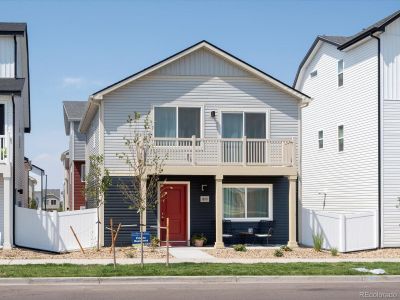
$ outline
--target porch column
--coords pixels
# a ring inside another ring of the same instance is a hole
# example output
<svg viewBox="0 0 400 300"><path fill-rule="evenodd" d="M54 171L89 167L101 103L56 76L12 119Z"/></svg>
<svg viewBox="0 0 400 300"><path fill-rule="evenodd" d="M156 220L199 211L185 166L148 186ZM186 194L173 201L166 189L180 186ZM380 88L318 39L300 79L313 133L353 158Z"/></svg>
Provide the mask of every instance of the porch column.
<svg viewBox="0 0 400 300"><path fill-rule="evenodd" d="M11 177L3 177L4 189L4 224L2 229L3 233L3 249L8 250L12 248L13 244L13 209L14 209L12 189L12 182Z"/></svg>
<svg viewBox="0 0 400 300"><path fill-rule="evenodd" d="M222 220L223 212L223 193L222 182L223 176L218 176L218 175L215 177L216 185L215 205L216 221L215 227L216 233L215 237L216 235L215 243L214 247L218 249L219 248L224 248L223 235Z"/></svg>
<svg viewBox="0 0 400 300"><path fill-rule="evenodd" d="M296 229L297 225L296 208L296 194L297 176L288 176L289 186L289 237L288 246L292 248L298 247L298 245L296 239Z"/></svg>

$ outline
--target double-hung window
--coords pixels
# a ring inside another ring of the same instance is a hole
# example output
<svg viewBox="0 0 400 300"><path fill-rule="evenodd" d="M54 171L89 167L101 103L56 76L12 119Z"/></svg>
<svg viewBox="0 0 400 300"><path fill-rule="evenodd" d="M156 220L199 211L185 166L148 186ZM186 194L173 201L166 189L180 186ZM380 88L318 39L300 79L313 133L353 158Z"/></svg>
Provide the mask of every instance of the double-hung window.
<svg viewBox="0 0 400 300"><path fill-rule="evenodd" d="M224 185L223 190L223 202L224 200L223 211L224 219L235 221L248 221L271 220L273 219L273 214L272 205L273 201L272 196L272 185L269 184L265 185L252 184L244 185L238 185Z"/></svg>
<svg viewBox="0 0 400 300"><path fill-rule="evenodd" d="M337 70L338 76L337 74L338 78L338 87L344 86L343 85L343 79L344 81L343 75L344 67L344 63L343 59L342 59L338 61Z"/></svg>
<svg viewBox="0 0 400 300"><path fill-rule="evenodd" d="M154 136L157 138L191 138L192 136L201 137L201 107L154 107Z"/></svg>
<svg viewBox="0 0 400 300"><path fill-rule="evenodd" d="M318 147L319 149L323 149L324 145L324 141L323 138L324 138L323 134L323 130L319 130L321 131L318 131Z"/></svg>
<svg viewBox="0 0 400 300"><path fill-rule="evenodd" d="M338 128L338 150L339 152L343 152L344 150L344 127L343 125L339 125Z"/></svg>

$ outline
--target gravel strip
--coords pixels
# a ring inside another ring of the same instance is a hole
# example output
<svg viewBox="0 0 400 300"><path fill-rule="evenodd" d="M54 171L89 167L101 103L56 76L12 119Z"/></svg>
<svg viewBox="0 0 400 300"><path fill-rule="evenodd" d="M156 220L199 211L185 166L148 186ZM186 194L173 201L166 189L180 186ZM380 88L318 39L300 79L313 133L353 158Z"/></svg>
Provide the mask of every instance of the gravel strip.
<svg viewBox="0 0 400 300"><path fill-rule="evenodd" d="M326 259L333 258L337 259L344 258L342 259L363 258L400 258L400 248L383 249L362 251L347 253L338 253L338 256L332 256L330 252L325 250L318 252L311 248L305 248L301 247L293 249L293 251L284 251L283 258L310 259L314 258L319 259L323 258ZM236 251L231 248L227 248L223 249L207 249L203 251L217 258L243 258L252 259L273 258L278 259L274 255L275 249L253 249L249 248L246 252L240 252Z"/></svg>
<svg viewBox="0 0 400 300"><path fill-rule="evenodd" d="M41 251L32 250L20 248L14 248L11 250L0 250L0 259L89 259L100 259L105 258L112 259L112 254L109 247L104 247L98 251L95 249L85 249L85 254L81 253L80 251L76 251L67 253L52 253ZM140 249L135 247L116 247L116 258L140 258ZM144 247L144 258L159 259L166 258L166 248L157 248L153 249L149 247ZM171 259L174 256L170 255Z"/></svg>

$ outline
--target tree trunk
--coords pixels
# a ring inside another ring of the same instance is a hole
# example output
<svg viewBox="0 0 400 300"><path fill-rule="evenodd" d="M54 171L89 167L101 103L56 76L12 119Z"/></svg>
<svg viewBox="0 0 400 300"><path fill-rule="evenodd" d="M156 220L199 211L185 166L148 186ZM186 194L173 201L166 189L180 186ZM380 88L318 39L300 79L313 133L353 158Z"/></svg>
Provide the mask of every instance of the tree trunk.
<svg viewBox="0 0 400 300"><path fill-rule="evenodd" d="M143 217L142 215L143 213L140 209L140 222L139 226L140 226L141 244L141 266L143 269L144 265L144 253L143 232L142 221Z"/></svg>

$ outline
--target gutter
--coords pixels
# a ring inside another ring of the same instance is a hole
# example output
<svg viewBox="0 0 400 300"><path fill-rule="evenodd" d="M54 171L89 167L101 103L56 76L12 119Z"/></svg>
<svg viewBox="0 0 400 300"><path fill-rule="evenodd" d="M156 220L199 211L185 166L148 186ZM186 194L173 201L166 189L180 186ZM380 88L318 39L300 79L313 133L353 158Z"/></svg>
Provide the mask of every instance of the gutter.
<svg viewBox="0 0 400 300"><path fill-rule="evenodd" d="M382 207L381 209L382 201L382 170L381 172L382 165L381 161L382 155L382 150L381 143L382 139L381 128L381 111L382 113L381 104L381 42L380 38L371 33L370 36L377 40L378 46L377 52L378 62L378 248L382 248L382 231L381 233L382 227ZM384 32L384 29L379 32Z"/></svg>

